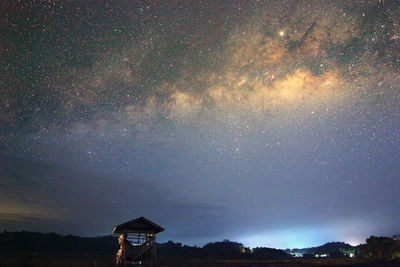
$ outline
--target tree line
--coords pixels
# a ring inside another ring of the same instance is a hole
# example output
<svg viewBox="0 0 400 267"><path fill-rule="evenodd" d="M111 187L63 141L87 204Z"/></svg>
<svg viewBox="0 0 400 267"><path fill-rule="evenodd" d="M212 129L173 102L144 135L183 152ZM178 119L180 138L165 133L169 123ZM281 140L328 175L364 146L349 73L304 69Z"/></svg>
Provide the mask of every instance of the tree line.
<svg viewBox="0 0 400 267"><path fill-rule="evenodd" d="M292 249L283 250L271 248L260 247L252 248L246 247L241 243L224 240L220 242L212 242L207 244L202 247L185 245L171 241L163 243L157 243L157 252L160 257L167 258L199 258L222 259L252 259L256 260L269 259L277 259L290 258L297 254L306 257L316 257L323 256L332 258L351 257L357 257L387 260L400 259L400 235L396 235L391 237L380 237L372 236L367 239L365 244L354 247L348 244L341 242L331 242L321 246L312 248ZM42 254L85 255L115 255L118 247L117 237L112 236L88 237L82 237L70 235L63 236L55 233L47 233L47 234L23 231L21 232L10 232L4 231L0 236L0 255L8 255L25 253L37 255Z"/></svg>

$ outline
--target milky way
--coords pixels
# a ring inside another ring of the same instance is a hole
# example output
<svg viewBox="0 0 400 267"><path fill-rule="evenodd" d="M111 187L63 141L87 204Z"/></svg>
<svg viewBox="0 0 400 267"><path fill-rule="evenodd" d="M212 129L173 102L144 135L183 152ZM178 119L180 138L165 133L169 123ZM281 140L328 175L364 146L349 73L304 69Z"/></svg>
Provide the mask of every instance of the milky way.
<svg viewBox="0 0 400 267"><path fill-rule="evenodd" d="M398 200L399 177L400 81L400 6L399 1L164 1L130 1L111 3L79 1L69 2L45 1L7 2L2 4L0 19L1 26L0 115L0 228L10 230L54 231L86 235L108 234L114 224L144 215L168 229L160 238L196 244L228 238L253 246L295 247L316 245L329 241L363 242L368 235L395 235L399 229Z"/></svg>

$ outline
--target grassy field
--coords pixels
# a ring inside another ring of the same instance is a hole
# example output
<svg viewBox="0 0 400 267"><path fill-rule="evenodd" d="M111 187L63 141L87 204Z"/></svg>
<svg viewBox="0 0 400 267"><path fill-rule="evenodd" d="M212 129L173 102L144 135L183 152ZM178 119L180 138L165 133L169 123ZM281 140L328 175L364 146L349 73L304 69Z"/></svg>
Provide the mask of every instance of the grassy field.
<svg viewBox="0 0 400 267"><path fill-rule="evenodd" d="M83 267L87 266L98 267L105 267L114 266L115 261L114 257L106 256L98 256L94 257L88 256L68 256L62 255L58 256L54 255L49 256L21 255L20 256L6 257L0 257L0 267L51 267L57 267L55 266L64 267Z"/></svg>
<svg viewBox="0 0 400 267"><path fill-rule="evenodd" d="M394 266L400 266L400 261L390 262L380 262L361 259L297 259L275 260L256 261L236 260L216 260L194 259L159 259L159 267L177 267L181 266L196 267L206 266L205 267L223 266L244 267L279 266L283 267L296 266ZM97 267L105 267L114 266L114 257L110 256L99 256L95 257L91 256L67 256L63 255L57 256L49 256L21 255L23 256L3 257L0 258L0 267L14 267L19 266L30 267L28 266L37 267L75 267L73 266L80 267L88 266Z"/></svg>
<svg viewBox="0 0 400 267"><path fill-rule="evenodd" d="M194 267L201 266L211 267L218 266L250 267L273 266L287 267L292 266L394 266L400 266L400 261L392 262L380 262L362 259L304 259L299 258L295 259L275 260L254 261L242 260L244 261L236 260L189 260L191 259L183 260L177 260L169 259L171 260L161 259L159 267L186 266Z"/></svg>

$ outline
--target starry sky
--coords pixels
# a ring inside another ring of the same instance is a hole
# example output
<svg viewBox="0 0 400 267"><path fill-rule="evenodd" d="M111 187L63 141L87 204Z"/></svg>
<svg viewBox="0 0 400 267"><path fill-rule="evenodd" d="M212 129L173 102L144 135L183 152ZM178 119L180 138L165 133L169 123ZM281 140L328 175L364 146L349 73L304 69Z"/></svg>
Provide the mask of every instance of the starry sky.
<svg viewBox="0 0 400 267"><path fill-rule="evenodd" d="M9 1L0 3L0 230L24 230L88 236L110 234L112 226L143 215L166 228L159 241L174 240L195 246L224 239L241 242L248 246L264 246L280 248L315 246L331 241L343 241L358 245L371 235L392 235L400 232L400 104L400 2L387 0L321 1L313 0L243 1Z"/></svg>

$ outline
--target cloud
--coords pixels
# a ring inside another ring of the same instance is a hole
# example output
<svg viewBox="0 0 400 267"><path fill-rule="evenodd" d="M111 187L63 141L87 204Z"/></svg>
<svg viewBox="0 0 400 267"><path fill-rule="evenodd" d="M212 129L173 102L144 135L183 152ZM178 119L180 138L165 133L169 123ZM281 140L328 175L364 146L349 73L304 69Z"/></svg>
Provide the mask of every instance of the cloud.
<svg viewBox="0 0 400 267"><path fill-rule="evenodd" d="M142 216L146 216L158 222L170 230L164 238L173 237L189 240L194 232L202 232L206 238L225 233L220 228L212 226L216 221L223 222L227 212L220 207L194 202L189 199L184 200L178 199L164 190L161 191L160 186L145 181L143 177L131 177L119 178L96 174L92 172L62 167L42 162L34 161L13 157L2 156L0 168L0 196L0 225L1 229L14 230L27 229L44 232L53 231L86 235L109 234L113 226L127 220ZM205 217L210 218L202 225L196 224Z"/></svg>

